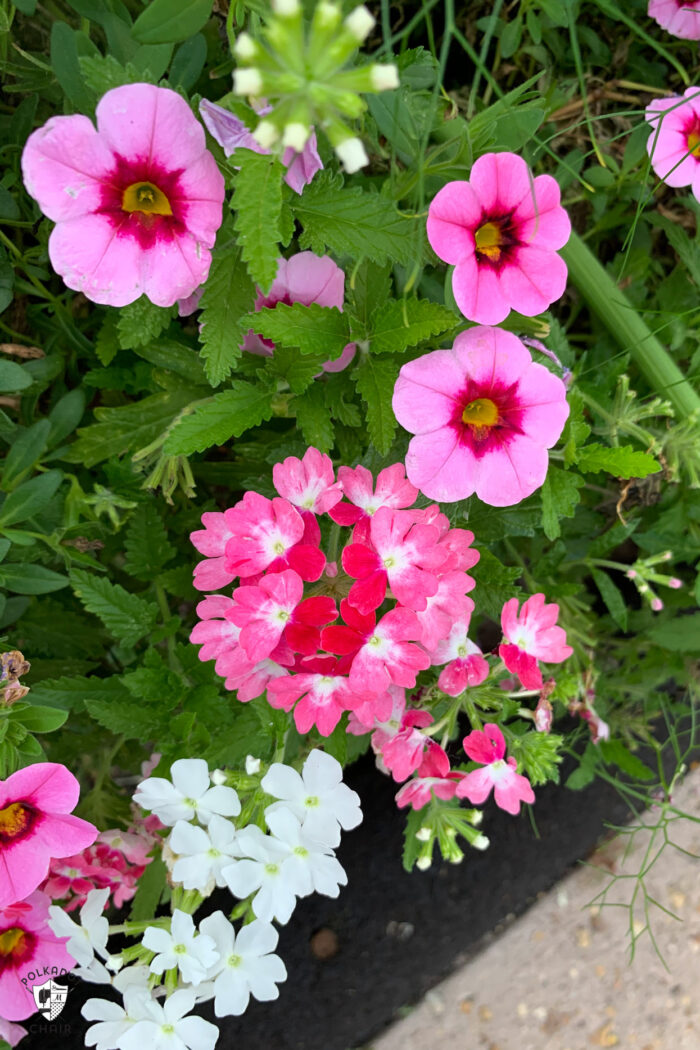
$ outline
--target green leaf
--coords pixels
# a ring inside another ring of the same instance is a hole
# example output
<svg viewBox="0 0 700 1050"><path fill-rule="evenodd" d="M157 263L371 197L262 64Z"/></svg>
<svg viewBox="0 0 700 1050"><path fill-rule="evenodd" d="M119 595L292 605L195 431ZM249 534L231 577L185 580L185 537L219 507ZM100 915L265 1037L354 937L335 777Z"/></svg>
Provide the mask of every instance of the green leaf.
<svg viewBox="0 0 700 1050"><path fill-rule="evenodd" d="M581 498L579 490L584 485L584 479L576 473L571 471L564 471L550 465L542 490L542 527L548 539L553 540L558 538L561 533L560 519L566 517L572 517Z"/></svg>
<svg viewBox="0 0 700 1050"><path fill-rule="evenodd" d="M152 859L139 879L136 893L131 903L129 917L130 921L143 921L152 918L156 913L161 898L166 886L167 869L164 863L159 857Z"/></svg>
<svg viewBox="0 0 700 1050"><path fill-rule="evenodd" d="M130 593L119 585L85 571L76 569L71 572L70 581L74 591L86 609L99 617L110 632L117 640L128 646L132 646L153 629L157 618L158 610L156 605L134 594Z"/></svg>
<svg viewBox="0 0 700 1050"><path fill-rule="evenodd" d="M177 313L177 306L163 308L155 305L143 294L139 299L120 309L117 324L117 329L119 344L124 349L134 349L146 346L161 334L169 325L171 320Z"/></svg>
<svg viewBox="0 0 700 1050"><path fill-rule="evenodd" d="M541 785L549 781L559 782L558 766L564 756L560 753L564 737L553 733L543 733L531 731L521 736L514 735L510 737L511 746L510 750L530 780L533 786Z"/></svg>
<svg viewBox="0 0 700 1050"><path fill-rule="evenodd" d="M5 491L12 489L26 472L40 459L46 449L51 426L49 420L41 419L20 433L14 441L5 461L0 488Z"/></svg>
<svg viewBox="0 0 700 1050"><path fill-rule="evenodd" d="M147 397L138 402L123 406L96 408L94 415L100 422L78 430L78 438L64 457L68 462L79 463L88 468L106 459L119 456L126 452L147 446L165 431L182 409L189 405L196 393L191 387L170 390Z"/></svg>
<svg viewBox="0 0 700 1050"><path fill-rule="evenodd" d="M94 96L84 82L78 56L77 34L66 22L57 20L52 23L50 41L50 59L54 74L65 94L80 112L90 111L94 105Z"/></svg>
<svg viewBox="0 0 700 1050"><path fill-rule="evenodd" d="M66 393L53 407L48 416L51 426L48 443L53 449L75 430L84 413L86 400L84 391L78 387Z"/></svg>
<svg viewBox="0 0 700 1050"><path fill-rule="evenodd" d="M126 556L125 569L130 575L147 580L154 579L164 565L174 557L176 550L168 541L166 530L157 507L150 502L139 506L134 513L128 525L124 545Z"/></svg>
<svg viewBox="0 0 700 1050"><path fill-rule="evenodd" d="M577 464L582 471L596 472L605 471L619 478L643 478L660 470L661 466L655 458L647 453L635 450L630 446L610 447L599 444L589 444L578 450Z"/></svg>
<svg viewBox="0 0 700 1050"><path fill-rule="evenodd" d="M565 426L562 437L562 442L564 446L564 463L567 468L576 462L579 449L583 444L591 432L591 428L585 420L584 415L585 404L580 393L575 389L568 392L567 398L570 408L570 414Z"/></svg>
<svg viewBox="0 0 700 1050"><path fill-rule="evenodd" d="M63 476L61 470L50 470L23 483L13 490L6 498L0 510L0 528L2 528L22 522L32 517L43 509L50 502L62 481Z"/></svg>
<svg viewBox="0 0 700 1050"><path fill-rule="evenodd" d="M695 613L691 615L676 616L672 619L654 626L647 632L651 641L665 649L676 652L687 653L700 653L700 613Z"/></svg>
<svg viewBox="0 0 700 1050"><path fill-rule="evenodd" d="M282 207L282 180L286 169L274 155L261 154L245 149L236 150L235 161L241 168L236 176L232 206L235 216L234 221L242 256L251 277L265 292L269 289L277 273L279 253L279 243L281 239L280 218Z"/></svg>
<svg viewBox="0 0 700 1050"><path fill-rule="evenodd" d="M323 307L316 303L305 305L299 302L291 304L279 303L273 308L264 308L248 316L244 323L260 335L284 346L297 348L301 354L325 353L325 359L338 357L351 338L347 316L335 307Z"/></svg>
<svg viewBox="0 0 700 1050"><path fill-rule="evenodd" d="M213 0L153 0L139 16L131 29L133 38L143 44L153 44L182 41L195 34L205 25L211 15Z"/></svg>
<svg viewBox="0 0 700 1050"><path fill-rule="evenodd" d="M3 563L0 567L0 586L16 594L31 595L47 594L66 587L70 581L66 576L39 565L33 564L19 564Z"/></svg>
<svg viewBox="0 0 700 1050"><path fill-rule="evenodd" d="M397 424L392 408L392 399L394 387L398 374L399 364L391 358L376 358L367 354L353 373L353 379L358 391L367 405L367 425L370 439L379 452L384 455L389 451L393 442Z"/></svg>
<svg viewBox="0 0 700 1050"><path fill-rule="evenodd" d="M128 739L139 740L143 742L158 738L166 729L166 714L162 711L136 701L115 703L110 701L96 700L86 700L86 707L89 714L98 724L117 735L122 735Z"/></svg>
<svg viewBox="0 0 700 1050"><path fill-rule="evenodd" d="M255 286L248 273L241 256L241 250L235 243L230 224L225 223L220 232L219 241L212 253L212 263L200 304L200 334L201 352L209 382L213 386L219 385L229 374L242 352L240 345L247 329L242 322L249 311L253 309L255 297Z"/></svg>
<svg viewBox="0 0 700 1050"><path fill-rule="evenodd" d="M524 592L515 584L523 572L519 566L506 566L486 548L479 547L480 559L468 572L476 582L475 596L478 611L496 622L500 620L501 611L504 603L512 597L522 598Z"/></svg>
<svg viewBox="0 0 700 1050"><path fill-rule="evenodd" d="M324 352L302 355L297 347L285 347L277 344L273 356L266 360L265 368L266 372L278 376L287 382L292 392L298 394L304 392L322 370L323 364L329 356Z"/></svg>
<svg viewBox="0 0 700 1050"><path fill-rule="evenodd" d="M169 339L161 338L157 342L144 347L134 348L134 352L156 367L171 371L196 385L203 386L207 384L207 377L199 354L188 347Z"/></svg>
<svg viewBox="0 0 700 1050"><path fill-rule="evenodd" d="M381 305L389 298L391 289L391 267L387 262L381 266L366 258L359 266L351 281L351 291L354 310L354 316L353 321L359 322L363 339L367 335L371 318Z"/></svg>
<svg viewBox="0 0 700 1050"><path fill-rule="evenodd" d="M305 442L324 452L330 451L334 443L334 429L332 424L330 411L326 405L322 384L315 384L302 395L304 396L296 397L291 406L296 416L297 424L302 433Z"/></svg>
<svg viewBox="0 0 700 1050"><path fill-rule="evenodd" d="M0 390L4 393L10 392L13 393L24 389L32 385L33 379L23 367L12 361L0 360Z"/></svg>
<svg viewBox="0 0 700 1050"><path fill-rule="evenodd" d="M355 259L366 257L380 264L388 260L406 263L414 261L419 230L417 218L402 215L391 200L355 187L346 190L341 176L320 173L291 206L303 229L299 242L302 248L309 248L321 256L327 248L337 255L348 255Z"/></svg>
<svg viewBox="0 0 700 1050"><path fill-rule="evenodd" d="M172 428L165 442L164 450L167 455L188 455L206 450L212 446L223 444L232 437L238 437L249 428L257 426L272 415L272 391L240 380L233 389L224 391L199 403L190 414L183 416Z"/></svg>
<svg viewBox="0 0 700 1050"><path fill-rule="evenodd" d="M14 277L14 268L8 257L7 252L4 248L0 247L0 314L11 304L13 299Z"/></svg>
<svg viewBox="0 0 700 1050"><path fill-rule="evenodd" d="M60 709L41 705L31 704L26 709L17 712L17 720L30 732L46 733L55 731L64 724L68 716L68 712Z"/></svg>
<svg viewBox="0 0 700 1050"><path fill-rule="evenodd" d="M120 350L118 330L119 313L115 310L107 313L97 334L94 344L95 353L103 366L108 366Z"/></svg>
<svg viewBox="0 0 700 1050"><path fill-rule="evenodd" d="M63 677L55 679L46 679L32 686L31 695L33 701L70 710L81 709L87 699L100 699L113 703L121 701L129 701L130 695L119 675L107 678L91 677Z"/></svg>
<svg viewBox="0 0 700 1050"><path fill-rule="evenodd" d="M198 80L204 68L207 57L207 45L206 38L200 33L185 42L177 49L170 68L169 77L170 86L174 89L180 88L186 92L190 92Z"/></svg>
<svg viewBox="0 0 700 1050"><path fill-rule="evenodd" d="M411 346L415 346L423 341L449 332L460 322L452 311L441 305L430 301L413 298L400 300L389 300L376 311L370 326L369 337L372 351L382 353L402 352Z"/></svg>
<svg viewBox="0 0 700 1050"><path fill-rule="evenodd" d="M612 580L608 574L596 568L591 568L592 575L598 589L612 618L621 629L626 632L628 623L628 611L622 594L617 586Z"/></svg>
<svg viewBox="0 0 700 1050"><path fill-rule="evenodd" d="M605 762L614 764L620 769L637 780L652 780L655 776L654 771L628 750L621 741L614 739L612 740L601 740L598 745L601 755Z"/></svg>
<svg viewBox="0 0 700 1050"><path fill-rule="evenodd" d="M426 815L422 810L416 810L410 809L407 815L406 824L404 832L403 861L404 871L411 872L419 856L423 844L416 836L417 832L422 828Z"/></svg>

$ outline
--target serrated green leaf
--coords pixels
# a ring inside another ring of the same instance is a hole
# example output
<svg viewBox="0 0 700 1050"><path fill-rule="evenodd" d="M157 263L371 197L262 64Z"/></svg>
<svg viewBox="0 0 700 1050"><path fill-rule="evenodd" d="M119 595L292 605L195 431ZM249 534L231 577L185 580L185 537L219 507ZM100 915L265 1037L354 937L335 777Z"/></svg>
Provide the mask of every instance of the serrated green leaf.
<svg viewBox="0 0 700 1050"><path fill-rule="evenodd" d="M160 514L156 506L150 502L138 506L129 522L124 542L126 556L125 569L130 575L147 580L154 579L163 567L174 557L176 550L168 541L166 530Z"/></svg>
<svg viewBox="0 0 700 1050"><path fill-rule="evenodd" d="M243 322L260 335L284 346L297 348L301 354L325 353L327 360L338 356L351 339L347 316L335 307L323 307L316 303L305 305L299 302L291 304L279 303L273 308L264 308L249 315Z"/></svg>
<svg viewBox="0 0 700 1050"><path fill-rule="evenodd" d="M480 553L479 561L468 571L477 583L474 593L478 612L497 622L499 621L503 604L512 597L522 598L523 594L522 590L516 583L523 570L517 566L506 566L487 549L476 543Z"/></svg>
<svg viewBox="0 0 700 1050"><path fill-rule="evenodd" d="M165 729L165 714L153 708L133 700L129 703L121 702L117 704L110 701L96 700L86 700L87 713L100 725L117 735L122 735L127 739L133 739L144 741L157 738Z"/></svg>
<svg viewBox="0 0 700 1050"><path fill-rule="evenodd" d="M369 323L376 310L389 298L391 287L391 267L388 262L380 266L366 258L359 266L351 279L351 291L354 313L352 320L354 330L356 324L360 323L360 337L365 338L369 331Z"/></svg>
<svg viewBox="0 0 700 1050"><path fill-rule="evenodd" d="M416 838L416 833L421 829L426 815L420 810L415 810L411 809L408 811L404 833L404 842L402 859L404 871L411 872L417 860L421 850L422 844L420 840Z"/></svg>
<svg viewBox="0 0 700 1050"><path fill-rule="evenodd" d="M241 322L254 305L255 287L242 260L240 247L235 244L230 223L224 223L212 255L212 263L200 304L200 335L201 353L209 382L213 386L219 385L229 374L242 352L240 345L247 330Z"/></svg>
<svg viewBox="0 0 700 1050"><path fill-rule="evenodd" d="M156 342L144 347L134 348L134 352L158 368L169 370L198 386L204 386L207 382L207 377L199 354L188 347L169 339L159 338Z"/></svg>
<svg viewBox="0 0 700 1050"><path fill-rule="evenodd" d="M286 169L273 155L261 154L246 149L236 150L235 161L241 168L236 176L232 207L235 211L234 226L238 234L238 242L250 276L265 292L269 289L277 273L281 235L280 220L282 205L282 180Z"/></svg>
<svg viewBox="0 0 700 1050"><path fill-rule="evenodd" d="M371 441L381 454L386 454L391 447L396 432L397 422L392 409L392 398L400 364L391 358L377 358L367 354L353 373L353 379L358 391L367 405L367 426Z"/></svg>
<svg viewBox="0 0 700 1050"><path fill-rule="evenodd" d="M373 353L401 353L411 346L415 346L422 341L445 334L453 329L460 322L454 313L446 307L428 300L420 300L414 297L401 300L389 300L379 307L372 320L369 332L370 346Z"/></svg>
<svg viewBox="0 0 700 1050"><path fill-rule="evenodd" d="M119 312L110 310L105 316L94 343L95 352L102 365L106 367L110 364L119 351L120 347L118 328Z"/></svg>
<svg viewBox="0 0 700 1050"><path fill-rule="evenodd" d="M512 735L510 750L523 770L530 780L533 786L541 785L549 781L559 782L558 766L564 756L560 753L564 738L559 735L552 733L547 734L534 731L530 731L521 736Z"/></svg>
<svg viewBox="0 0 700 1050"><path fill-rule="evenodd" d="M584 485L584 479L574 472L570 471L564 471L550 465L545 481L542 487L542 524L546 537L551 540L557 539L561 534L560 519L567 517L572 517L581 498L579 490Z"/></svg>
<svg viewBox="0 0 700 1050"><path fill-rule="evenodd" d="M635 755L631 753L621 741L615 739L611 740L601 740L598 745L602 757L606 762L614 764L620 769L637 780L652 780L655 775L653 771Z"/></svg>
<svg viewBox="0 0 700 1050"><path fill-rule="evenodd" d="M158 610L155 604L125 590L121 585L112 583L104 577L99 577L83 570L75 570L70 573L70 581L74 591L86 609L100 618L114 638L126 645L132 646L153 629L158 615Z"/></svg>
<svg viewBox="0 0 700 1050"><path fill-rule="evenodd" d="M167 455L188 455L206 450L212 446L223 444L232 437L238 437L248 429L259 425L272 415L272 391L240 380L233 389L224 391L199 403L190 414L184 416L174 425L165 442L164 450Z"/></svg>
<svg viewBox="0 0 700 1050"><path fill-rule="evenodd" d="M417 218L402 215L391 200L358 188L343 188L343 177L323 172L317 175L298 200L293 201L291 208L304 229L299 241L301 248L309 248L321 256L327 248L337 255L348 255L355 259L366 257L380 264L388 260L406 263L413 261L416 252Z"/></svg>
<svg viewBox="0 0 700 1050"><path fill-rule="evenodd" d="M63 476L61 470L51 470L22 483L9 494L0 509L0 529L28 520L46 507L53 497L61 483Z"/></svg>
<svg viewBox="0 0 700 1050"><path fill-rule="evenodd" d="M154 44L183 41L198 32L206 23L211 15L213 0L153 0L139 16L131 29L132 38L144 44Z"/></svg>
<svg viewBox="0 0 700 1050"><path fill-rule="evenodd" d="M266 361L266 372L276 375L285 380L289 385L291 391L296 394L303 393L322 370L323 364L327 358L327 354L321 353L302 355L296 347L285 347L277 344L274 354Z"/></svg>
<svg viewBox="0 0 700 1050"><path fill-rule="evenodd" d="M655 458L647 453L636 450L630 446L610 447L599 444L589 444L578 450L577 466L583 471L596 472L605 471L617 477L626 479L633 478L643 478L660 470L661 466Z"/></svg>
<svg viewBox="0 0 700 1050"><path fill-rule="evenodd" d="M579 448L583 445L592 430L584 418L585 403L579 391L572 389L567 395L570 411L562 436L562 440L564 447L564 463L567 468L576 462Z"/></svg>
<svg viewBox="0 0 700 1050"><path fill-rule="evenodd" d="M628 616L628 611L622 594L617 586L612 580L608 574L596 568L592 568L591 572L595 583L612 618L623 631L627 632Z"/></svg>
<svg viewBox="0 0 700 1050"><path fill-rule="evenodd" d="M665 649L675 652L688 653L700 653L700 613L695 613L691 615L676 616L672 619L649 628L648 635L651 641Z"/></svg>
<svg viewBox="0 0 700 1050"><path fill-rule="evenodd" d="M70 710L81 709L87 699L100 699L113 703L129 700L130 695L119 676L115 675L107 678L91 677L63 677L55 679L46 679L32 686L31 694L33 701Z"/></svg>
<svg viewBox="0 0 700 1050"><path fill-rule="evenodd" d="M163 308L155 305L143 294L139 299L120 309L117 324L117 333L120 346L124 349L134 349L146 346L157 337L169 326L170 322L177 312L177 306Z"/></svg>
<svg viewBox="0 0 700 1050"><path fill-rule="evenodd" d="M301 396L295 398L292 404L292 409L295 413L298 427L301 431L306 443L315 447L324 452L328 452L334 445L334 430L329 409L325 402L324 394L321 384L315 384Z"/></svg>

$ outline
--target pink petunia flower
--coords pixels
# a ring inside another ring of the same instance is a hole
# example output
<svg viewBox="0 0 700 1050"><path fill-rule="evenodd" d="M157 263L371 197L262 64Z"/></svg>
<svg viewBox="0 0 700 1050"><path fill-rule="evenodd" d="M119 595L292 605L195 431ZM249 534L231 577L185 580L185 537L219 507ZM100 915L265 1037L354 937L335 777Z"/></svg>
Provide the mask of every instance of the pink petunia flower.
<svg viewBox="0 0 700 1050"><path fill-rule="evenodd" d="M538 665L539 660L550 663L559 663L571 656L574 650L566 643L566 634L563 628L555 626L560 607L555 603L545 604L544 594L539 593L532 596L524 602L518 614L518 598L512 598L504 604L501 615L501 624L506 642L499 645L499 653L507 669L517 675L524 689L541 689L543 682L542 675Z"/></svg>
<svg viewBox="0 0 700 1050"><path fill-rule="evenodd" d="M401 782L407 779L421 764L429 738L419 730L433 723L434 718L428 711L412 709L403 714L398 731L387 738L380 750L383 763L395 781Z"/></svg>
<svg viewBox="0 0 700 1050"><path fill-rule="evenodd" d="M239 642L249 659L254 662L269 658L283 637L291 649L309 655L316 652L320 639L320 628L337 618L338 611L332 597L319 595L303 600L304 583L300 576L292 570L265 575L255 586L241 586L234 591L232 605L225 616L241 629Z"/></svg>
<svg viewBox="0 0 700 1050"><path fill-rule="evenodd" d="M225 653L234 650L238 644L240 629L227 618L226 614L233 606L233 599L222 595L210 595L197 604L197 614L200 618L189 636L190 643L200 645L199 660L204 661L216 659Z"/></svg>
<svg viewBox="0 0 700 1050"><path fill-rule="evenodd" d="M58 939L48 926L50 897L37 889L23 900L0 908L0 1016L9 1021L23 1020L36 1012L37 1008L32 991L34 984L44 984L44 967L57 974L70 972L75 966L75 961L65 948L65 939Z"/></svg>
<svg viewBox="0 0 700 1050"><path fill-rule="evenodd" d="M647 143L647 150L654 170L658 177L671 187L691 186L694 196L700 200L700 90L696 87L689 87L682 96L674 96L653 100L646 109L645 118L653 129ZM697 17L700 25L700 13Z"/></svg>
<svg viewBox="0 0 700 1050"><path fill-rule="evenodd" d="M564 293L567 277L566 265L556 251L568 242L571 226L567 213L560 204L560 191L557 182L549 175L532 176L526 162L516 154L504 152L484 154L473 165L469 181L452 181L439 191L430 205L427 223L427 235L433 249L442 260L455 266L452 283L455 300L465 317L480 324L499 324L513 308L528 317L539 314Z"/></svg>
<svg viewBox="0 0 700 1050"><path fill-rule="evenodd" d="M97 131L87 116L55 116L29 137L21 159L25 186L47 216L57 224L49 237L49 254L53 266L70 288L83 293L94 302L121 307L145 294L155 305L166 307L190 295L207 280L216 233L222 221L224 180L211 153L206 149L204 131L184 99L174 91L149 84L130 84L110 90L101 99L96 109Z"/></svg>
<svg viewBox="0 0 700 1050"><path fill-rule="evenodd" d="M480 685L489 676L489 666L479 647L468 638L469 617L464 620L455 622L447 639L441 642L431 654L432 663L436 665L447 664L438 679L438 687L446 694L455 697L461 694L466 688Z"/></svg>
<svg viewBox="0 0 700 1050"><path fill-rule="evenodd" d="M434 741L428 740L426 752L417 771L417 776L401 787L396 796L397 807L403 808L409 805L415 810L422 809L434 797L447 801L455 796L459 782L464 779L465 773L458 771L451 772L449 758L444 750Z"/></svg>
<svg viewBox="0 0 700 1050"><path fill-rule="evenodd" d="M288 259L280 258L276 277L268 293L258 292L254 310L272 308L278 303L290 304L298 302L308 306L315 303L323 307L335 307L343 311L345 274L329 256L320 257L309 251L295 254ZM273 356L275 343L249 330L241 347L246 351L263 356ZM328 372L339 372L346 368L354 357L356 348L354 342L346 345L339 357L322 365L322 370Z"/></svg>
<svg viewBox="0 0 700 1050"><path fill-rule="evenodd" d="M345 572L356 580L349 592L348 601L364 615L378 608L383 602L388 584L396 600L412 610L426 610L428 597L437 594L439 578L436 574L447 558L447 551L438 546L439 532L436 527L417 523L413 512L381 507L371 519L369 545L354 543L345 547L342 553L342 564Z"/></svg>
<svg viewBox="0 0 700 1050"><path fill-rule="evenodd" d="M370 518L382 507L401 509L411 507L418 495L418 489L406 480L404 463L398 463L379 471L375 488L371 472L362 465L352 468L341 466L338 471L338 480L349 503L343 502L337 504L328 511L333 521L343 526L356 525L353 538L355 542L366 542L369 532Z"/></svg>
<svg viewBox="0 0 700 1050"><path fill-rule="evenodd" d="M277 492L298 509L300 513L324 514L342 499L343 492L340 483L336 481L331 458L313 447L308 447L301 460L291 456L273 466L273 483Z"/></svg>
<svg viewBox="0 0 700 1050"><path fill-rule="evenodd" d="M655 20L663 28L673 35L683 39L700 40L700 0L649 0L648 15Z"/></svg>
<svg viewBox="0 0 700 1050"><path fill-rule="evenodd" d="M271 152L259 144L243 121L230 111L203 98L199 105L200 116L212 136L222 147L226 156L230 157L237 148L244 148L262 154L267 154ZM284 180L297 194L301 194L305 185L309 184L316 173L324 167L318 152L316 135L313 129L301 153L288 146L282 154L282 162L287 169ZM271 111L269 106L258 110L258 116Z"/></svg>
<svg viewBox="0 0 700 1050"><path fill-rule="evenodd" d="M402 366L394 389L393 410L402 427L416 435L410 442L405 464L409 479L431 498L451 502L464 499L474 494L492 506L510 506L524 499L543 484L548 469L548 450L559 438L569 413L563 382L533 360L529 352L515 335L495 328L477 327L459 334L452 349L430 352Z"/></svg>
<svg viewBox="0 0 700 1050"><path fill-rule="evenodd" d="M19 770L0 783L0 908L23 899L35 889L47 875L51 858L72 856L95 841L98 831L92 824L70 814L78 802L80 789L78 781L64 765L50 762L40 762Z"/></svg>
<svg viewBox="0 0 700 1050"><path fill-rule="evenodd" d="M503 734L497 724L486 724L483 731L475 730L464 738L463 745L466 754L473 761L483 764L483 768L468 772L457 786L456 797L466 798L475 805L484 802L493 788L496 805L515 816L519 811L521 802L533 804L536 798L527 778L516 772L516 761L512 756L505 761L506 747Z"/></svg>
<svg viewBox="0 0 700 1050"><path fill-rule="evenodd" d="M328 736L333 732L345 711L357 702L357 697L351 689L347 675L337 674L339 661L332 657L323 656L305 661L306 670L273 680L268 687L268 701L272 707L290 711L294 707L294 718L297 729L300 733L307 733L315 725L322 736Z"/></svg>

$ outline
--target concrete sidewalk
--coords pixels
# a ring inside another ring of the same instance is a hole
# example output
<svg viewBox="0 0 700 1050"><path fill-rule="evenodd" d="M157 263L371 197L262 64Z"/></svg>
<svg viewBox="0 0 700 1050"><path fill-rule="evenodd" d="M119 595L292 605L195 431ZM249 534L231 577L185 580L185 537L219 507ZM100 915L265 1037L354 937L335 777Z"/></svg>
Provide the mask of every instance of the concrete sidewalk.
<svg viewBox="0 0 700 1050"><path fill-rule="evenodd" d="M618 1047L622 1050L700 1050L700 862L668 846L643 880L647 893L679 918L673 918L649 903L652 933L668 971L656 952L648 933L641 933L633 962L629 963L630 921L639 933L645 921L643 884L630 878L619 880L609 892L608 902L629 903L637 888L637 903L631 920L629 907L586 907L609 883L612 875L637 875L663 844L663 831L652 832L661 815L657 808L643 816L647 828L634 835L628 855L629 836L608 842L589 859L595 867L583 866L566 878L463 967L429 993L423 1001L365 1050L588 1050L592 1047ZM700 768L689 775L674 796L674 804L700 821ZM670 840L700 857L700 824L685 819L672 822L666 831Z"/></svg>

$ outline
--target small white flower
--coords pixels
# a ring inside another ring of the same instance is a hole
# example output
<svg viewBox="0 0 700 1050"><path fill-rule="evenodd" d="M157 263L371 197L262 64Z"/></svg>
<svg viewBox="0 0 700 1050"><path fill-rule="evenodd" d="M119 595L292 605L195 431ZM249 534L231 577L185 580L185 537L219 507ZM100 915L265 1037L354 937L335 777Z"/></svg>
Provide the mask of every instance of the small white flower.
<svg viewBox="0 0 700 1050"><path fill-rule="evenodd" d="M365 5L360 5L354 9L346 18L344 23L349 32L354 36L358 43L363 42L371 31L375 24L375 20Z"/></svg>
<svg viewBox="0 0 700 1050"><path fill-rule="evenodd" d="M108 919L102 914L110 893L109 888L89 891L80 911L80 926L61 907L53 905L49 907L49 927L57 937L69 937L65 947L81 968L89 968L95 960L95 953L106 959L108 955L106 948L109 931ZM107 983L111 980L107 974Z"/></svg>
<svg viewBox="0 0 700 1050"><path fill-rule="evenodd" d="M236 830L233 824L222 817L213 815L206 830L192 825L184 821L177 821L168 841L169 847L177 856L172 868L173 881L180 883L187 889L195 889L204 894L212 891L211 881L222 888L226 884L222 876L222 868L229 864L234 856L239 855Z"/></svg>
<svg viewBox="0 0 700 1050"><path fill-rule="evenodd" d="M118 1050L184 1050L213 1050L219 1034L218 1028L202 1018L188 1015L194 1006L196 997L193 989L178 989L161 1004L152 999L148 1005L148 1016L136 1021L119 1037Z"/></svg>
<svg viewBox="0 0 700 1050"><path fill-rule="evenodd" d="M189 821L196 817L203 825L207 826L214 814L227 817L236 816L240 813L240 801L234 789L223 785L211 786L207 763L201 759L179 759L171 765L172 782L164 778L148 778L139 784L133 797L140 806L152 812L167 826L173 826L178 820Z"/></svg>
<svg viewBox="0 0 700 1050"><path fill-rule="evenodd" d="M315 749L309 755L304 764L301 775L290 766L274 763L260 783L263 790L281 801L268 807L265 812L265 816L281 808L290 809L303 824L304 830L310 837L334 847L340 843L340 829L349 830L359 825L362 819L359 796L342 782L342 767L336 759L321 750Z"/></svg>
<svg viewBox="0 0 700 1050"><path fill-rule="evenodd" d="M330 848L325 844L312 839L294 814L289 809L280 809L267 817L268 826L277 841L284 844L289 851L289 855L283 864L284 873L293 885L304 888L298 895L305 896L314 891L330 897L338 897L340 885L347 885L347 875Z"/></svg>
<svg viewBox="0 0 700 1050"><path fill-rule="evenodd" d="M144 932L142 943L148 949L157 953L150 964L150 971L156 974L162 974L167 970L178 968L182 976L183 981L196 986L206 977L208 971L219 959L214 940L210 936L198 935L191 915L177 909L172 914L170 931L157 927L148 927Z"/></svg>
<svg viewBox="0 0 700 1050"><path fill-rule="evenodd" d="M124 991L124 1007L109 1000L93 998L86 1001L81 1010L82 1015L86 1020L98 1022L88 1029L85 1038L85 1046L95 1046L97 1050L111 1050L122 1046L121 1039L136 1022L150 1017L152 997L147 988L134 986Z"/></svg>
<svg viewBox="0 0 700 1050"><path fill-rule="evenodd" d="M260 71L254 68L235 69L233 76L234 84L234 93L256 96L261 94L262 90L263 81Z"/></svg>
<svg viewBox="0 0 700 1050"><path fill-rule="evenodd" d="M236 860L222 870L222 875L234 895L243 899L258 890L252 902L253 911L258 918L268 922L275 919L282 924L288 923L296 903L296 898L306 893L306 883L300 884L294 881L294 872L285 872L284 861L290 856L290 850L285 844L265 835L258 826L250 826L239 832L237 842L240 854L246 859Z"/></svg>
<svg viewBox="0 0 700 1050"><path fill-rule="evenodd" d="M359 170L368 164L369 160L362 141L356 137L349 137L335 146L335 151L342 163L346 172L353 173Z"/></svg>
<svg viewBox="0 0 700 1050"><path fill-rule="evenodd" d="M248 775L256 775L261 770L261 760L251 755L247 755L245 762L245 770Z"/></svg>
<svg viewBox="0 0 700 1050"><path fill-rule="evenodd" d="M278 933L272 925L257 919L245 926L236 934L233 926L220 910L202 920L200 926L216 943L220 959L210 972L209 978L213 980L212 993L215 998L214 1008L216 1016L241 1015L247 1008L250 996L260 1001L270 1001L279 997L279 991L276 984L287 979L287 972L282 960L273 953L278 941Z"/></svg>

